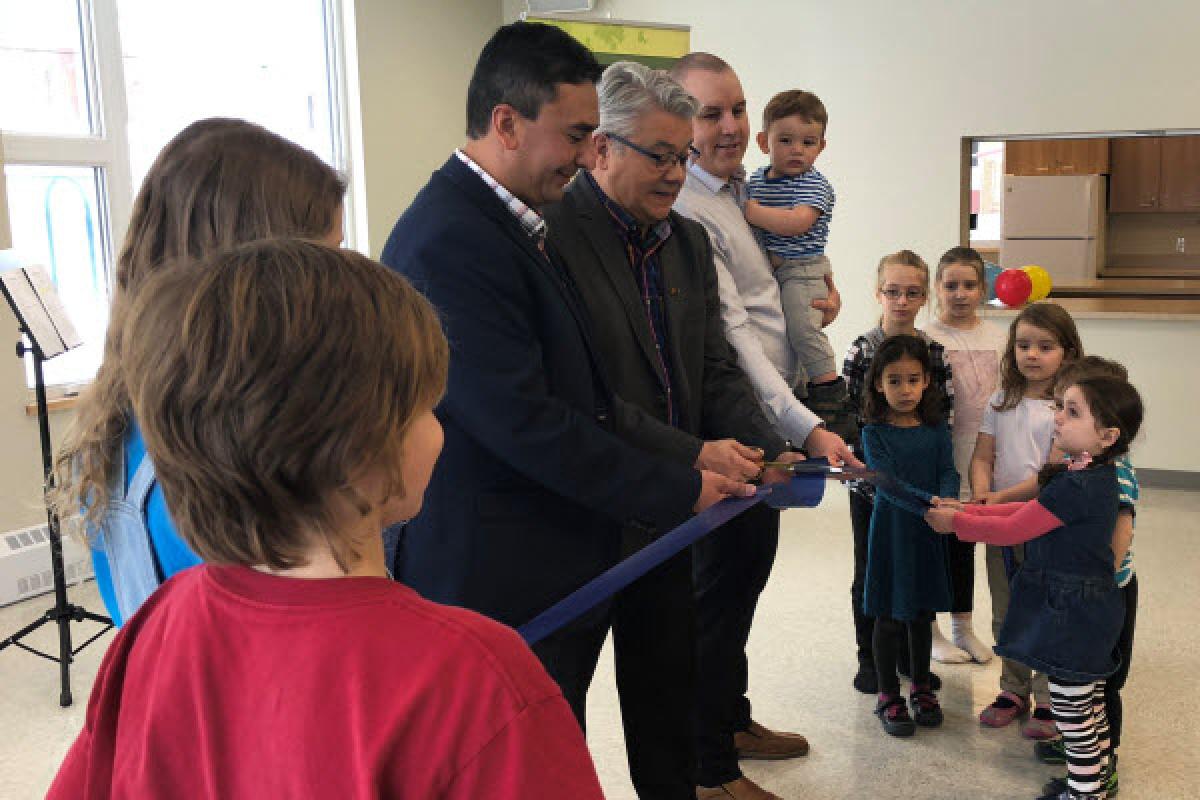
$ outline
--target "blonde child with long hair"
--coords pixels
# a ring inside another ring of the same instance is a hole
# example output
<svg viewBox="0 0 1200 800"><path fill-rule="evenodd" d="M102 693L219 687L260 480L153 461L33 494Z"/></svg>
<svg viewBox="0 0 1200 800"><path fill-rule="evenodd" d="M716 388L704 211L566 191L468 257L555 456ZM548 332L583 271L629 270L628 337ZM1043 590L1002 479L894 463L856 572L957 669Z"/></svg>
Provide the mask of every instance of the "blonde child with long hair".
<svg viewBox="0 0 1200 800"><path fill-rule="evenodd" d="M128 302L119 354L130 402L181 536L205 562L164 582L117 634L96 678L84 725L48 793L50 800L95 800L112 797L233 798L602 798L580 728L557 686L515 632L470 611L433 604L387 576L381 529L418 513L444 436L432 409L445 391L449 350L433 307L403 278L359 254L299 240L272 239L239 247L196 264L171 266L146 279Z"/></svg>
<svg viewBox="0 0 1200 800"><path fill-rule="evenodd" d="M917 315L925 304L930 289L930 270L922 258L909 249L885 255L878 264L875 295L882 311L879 324L853 341L845 359L842 373L847 383L850 406L856 414L858 428L862 427L867 374L876 350L888 336L903 334L919 336L929 348L931 382L938 395L948 424L952 424L953 406L952 376L941 345L916 328ZM874 694L879 691L873 648L874 621L862 608L870 523L874 500L874 489L869 483L851 482L849 499L854 548L854 569L851 590L852 610L855 629L858 669L853 680L854 687L863 693ZM905 668L907 648L901 648L900 670L908 673L912 667ZM933 690L940 689L940 678L930 675Z"/></svg>
<svg viewBox="0 0 1200 800"><path fill-rule="evenodd" d="M131 407L119 354L125 331L128 299L144 280L178 259L203 257L244 242L275 236L297 236L337 244L342 238L341 210L346 186L340 175L309 151L257 125L236 119L212 118L191 123L166 145L150 168L138 194L117 263L115 287L103 361L59 453L56 471L57 492L67 501L87 507L84 528L91 542L98 589L114 621L120 626L161 582L180 570L199 564L199 558L176 533Z"/></svg>
<svg viewBox="0 0 1200 800"><path fill-rule="evenodd" d="M960 500L970 499L970 489L967 477L985 407L998 382L1000 361L1007 340L1003 327L981 317L979 310L987 295L984 261L977 251L969 247L955 247L946 251L939 260L934 275L937 317L925 327L925 331L945 348L945 356L953 373L955 420L953 435L955 466L962 478ZM948 543L953 599L950 616L951 639L946 639L936 621L933 627L932 657L942 663L988 662L992 657L991 648L980 641L974 632L972 618L975 578L975 543L951 538Z"/></svg>
<svg viewBox="0 0 1200 800"><path fill-rule="evenodd" d="M985 408L968 474L974 501L991 505L1025 498L1029 482L1045 464L1062 457L1053 447L1055 382L1061 366L1084 355L1082 343L1072 317L1063 309L1053 303L1037 303L1027 306L1013 319L1001 365L1001 384ZM1038 741L1057 737L1045 675L1007 657L1002 662L999 696L979 714L980 723L989 727L1005 727L1019 717L1031 714L1021 725L1021 735ZM1009 607L1011 579L1024 558L1023 546L1004 547L989 544L985 555L992 604L993 635L999 636Z"/></svg>

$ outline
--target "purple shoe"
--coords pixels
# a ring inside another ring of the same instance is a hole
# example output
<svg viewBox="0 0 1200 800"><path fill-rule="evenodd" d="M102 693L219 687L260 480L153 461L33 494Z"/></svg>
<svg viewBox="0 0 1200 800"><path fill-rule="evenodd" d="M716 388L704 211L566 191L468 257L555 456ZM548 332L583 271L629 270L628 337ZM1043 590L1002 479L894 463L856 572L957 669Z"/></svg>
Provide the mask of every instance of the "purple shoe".
<svg viewBox="0 0 1200 800"><path fill-rule="evenodd" d="M992 704L982 710L979 716L980 723L985 726L995 728L1005 727L1010 724L1018 717L1027 713L1029 708L1028 700L1008 691L1003 691L997 697Z"/></svg>
<svg viewBox="0 0 1200 800"><path fill-rule="evenodd" d="M1035 708L1029 719L1022 723L1020 730L1021 735L1026 738L1037 741L1052 740L1060 735L1049 707L1040 705Z"/></svg>

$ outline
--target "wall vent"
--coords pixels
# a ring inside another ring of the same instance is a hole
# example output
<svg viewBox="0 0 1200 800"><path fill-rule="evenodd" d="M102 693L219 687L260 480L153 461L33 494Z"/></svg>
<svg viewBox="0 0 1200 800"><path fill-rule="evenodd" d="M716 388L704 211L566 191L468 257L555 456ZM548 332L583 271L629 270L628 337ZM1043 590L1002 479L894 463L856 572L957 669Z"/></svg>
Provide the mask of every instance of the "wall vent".
<svg viewBox="0 0 1200 800"><path fill-rule="evenodd" d="M0 607L53 590L53 576L51 566L48 526L42 525L0 533ZM69 586L94 576L90 555L85 546L70 536L63 538L63 555L65 576Z"/></svg>

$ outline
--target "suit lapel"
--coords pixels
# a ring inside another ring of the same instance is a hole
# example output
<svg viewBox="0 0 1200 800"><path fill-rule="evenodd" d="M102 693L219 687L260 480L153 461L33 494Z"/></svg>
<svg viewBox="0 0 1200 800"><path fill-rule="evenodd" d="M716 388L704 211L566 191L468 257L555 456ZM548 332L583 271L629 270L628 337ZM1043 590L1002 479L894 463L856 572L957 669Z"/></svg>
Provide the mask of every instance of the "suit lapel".
<svg viewBox="0 0 1200 800"><path fill-rule="evenodd" d="M579 223L602 271L618 296L644 357L661 381L665 380L647 319L647 311L624 245L614 227L608 212L603 206L587 181L577 178L567 192L578 209Z"/></svg>
<svg viewBox="0 0 1200 800"><path fill-rule="evenodd" d="M687 232L676 220L672 220L673 229L670 238L664 243L659 255L662 274L665 314L672 365L673 389L682 420L690 407L690 389L687 379L687 371L683 348L684 319L687 303L698 299L687 295L682 288L695 284L690 279L690 272L698 267L692 262L694 256L686 238Z"/></svg>
<svg viewBox="0 0 1200 800"><path fill-rule="evenodd" d="M450 180L457 185L484 214L498 223L508 236L533 259L540 264L546 261L545 257L538 248L530 235L526 233L519 222L490 187L475 173L455 155L452 155L440 171Z"/></svg>
<svg viewBox="0 0 1200 800"><path fill-rule="evenodd" d="M606 395L611 394L607 376L604 371L591 335L591 324L575 289L562 269L551 262L547 254L540 250L512 213L488 185L456 156L452 155L442 170L446 177L456 184L483 213L497 222L510 238L514 240L527 254L536 268L544 273L559 290L563 303L574 318L593 367L596 380Z"/></svg>

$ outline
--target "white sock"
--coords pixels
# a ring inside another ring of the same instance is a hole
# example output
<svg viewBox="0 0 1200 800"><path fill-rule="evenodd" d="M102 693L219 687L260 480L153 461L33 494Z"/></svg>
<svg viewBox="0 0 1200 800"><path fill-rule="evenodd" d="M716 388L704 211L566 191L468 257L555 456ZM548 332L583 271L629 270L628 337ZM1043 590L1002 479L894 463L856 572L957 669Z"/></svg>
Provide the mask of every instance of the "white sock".
<svg viewBox="0 0 1200 800"><path fill-rule="evenodd" d="M971 654L956 646L946 639L942 633L936 619L932 624L932 656L934 660L944 664L967 663L972 660Z"/></svg>
<svg viewBox="0 0 1200 800"><path fill-rule="evenodd" d="M981 664L986 663L992 659L993 653L992 649L980 640L974 633L970 615L963 618L952 616L951 623L951 633L954 645L967 653L973 661Z"/></svg>

